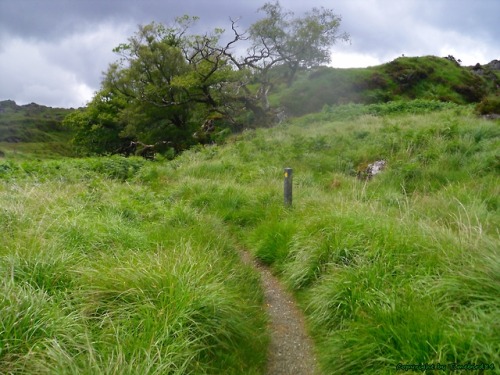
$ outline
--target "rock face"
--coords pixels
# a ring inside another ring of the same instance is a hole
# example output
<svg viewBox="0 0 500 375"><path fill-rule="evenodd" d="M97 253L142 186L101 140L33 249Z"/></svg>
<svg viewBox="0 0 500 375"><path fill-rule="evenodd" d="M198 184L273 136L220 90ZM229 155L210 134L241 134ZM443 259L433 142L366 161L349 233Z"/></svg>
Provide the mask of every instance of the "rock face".
<svg viewBox="0 0 500 375"><path fill-rule="evenodd" d="M482 65L478 63L475 65L468 68L474 73L478 75L483 76L493 71L500 71L500 60L495 59L488 63L489 64Z"/></svg>
<svg viewBox="0 0 500 375"><path fill-rule="evenodd" d="M368 177L368 178L372 178L375 175L379 173L384 169L386 165L386 161L384 160L378 160L373 163L368 165L366 173L367 173Z"/></svg>
<svg viewBox="0 0 500 375"><path fill-rule="evenodd" d="M12 100L7 100L3 101L0 101L0 113L6 112L7 110L8 109L12 109L10 110L15 111L19 110L20 107L16 104L16 102Z"/></svg>
<svg viewBox="0 0 500 375"><path fill-rule="evenodd" d="M491 62L487 64L487 67L492 70L500 70L500 60L492 60Z"/></svg>

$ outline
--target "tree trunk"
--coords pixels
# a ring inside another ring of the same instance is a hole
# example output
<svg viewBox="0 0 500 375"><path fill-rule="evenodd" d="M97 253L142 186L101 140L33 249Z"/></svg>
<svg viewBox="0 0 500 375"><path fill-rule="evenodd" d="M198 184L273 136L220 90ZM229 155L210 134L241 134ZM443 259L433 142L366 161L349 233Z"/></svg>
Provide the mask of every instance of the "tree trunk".
<svg viewBox="0 0 500 375"><path fill-rule="evenodd" d="M295 78L299 66L298 62L294 62L289 64L290 70L287 82L287 87L290 87L292 84Z"/></svg>
<svg viewBox="0 0 500 375"><path fill-rule="evenodd" d="M255 117L255 121L258 126L262 126L267 127L271 125L271 121L268 110L263 108L258 104L251 99L247 97L241 97L240 100L244 103L245 107L253 113Z"/></svg>

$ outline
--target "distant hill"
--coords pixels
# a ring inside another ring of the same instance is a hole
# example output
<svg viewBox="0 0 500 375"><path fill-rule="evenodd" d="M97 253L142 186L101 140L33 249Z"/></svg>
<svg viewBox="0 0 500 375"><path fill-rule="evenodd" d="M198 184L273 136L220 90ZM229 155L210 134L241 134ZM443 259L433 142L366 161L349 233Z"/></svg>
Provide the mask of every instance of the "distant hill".
<svg viewBox="0 0 500 375"><path fill-rule="evenodd" d="M45 142L60 139L61 133L67 133L67 129L62 128L62 121L66 115L72 112L72 109L56 108L48 107L34 103L23 105L18 105L12 100L0 101L0 142L18 143L19 142Z"/></svg>
<svg viewBox="0 0 500 375"><path fill-rule="evenodd" d="M500 94L500 60L494 60L488 64L464 67L452 56L443 58L432 56L423 57L401 57L387 63L375 67L346 69L323 67L303 72L297 81L290 87L285 87L285 83L275 89L270 101L275 105L284 107L290 115L296 116L319 111L326 105L338 105L350 103L371 104L399 100L428 99L463 104L480 102L485 96Z"/></svg>
<svg viewBox="0 0 500 375"><path fill-rule="evenodd" d="M25 105L18 105L12 100L0 101L0 156L7 151L14 151L21 154L24 152L47 156L51 154L61 155L68 155L70 152L69 142L72 136L71 132L62 126L62 120L74 109L53 108L33 103Z"/></svg>

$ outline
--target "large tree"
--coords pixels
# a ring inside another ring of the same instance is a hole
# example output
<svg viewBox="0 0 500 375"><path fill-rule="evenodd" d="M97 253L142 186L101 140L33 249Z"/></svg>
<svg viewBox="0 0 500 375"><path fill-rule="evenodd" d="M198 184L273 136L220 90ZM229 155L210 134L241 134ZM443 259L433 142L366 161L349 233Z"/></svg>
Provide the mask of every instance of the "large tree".
<svg viewBox="0 0 500 375"><path fill-rule="evenodd" d="M266 16L252 25L249 32L252 45L245 60L251 65L259 67L262 72L266 73L273 67L277 65L285 65L288 69L288 83L291 84L299 68L309 68L330 62L331 48L338 40L346 41L350 40L348 34L339 32L341 17L335 14L332 9L314 8L300 17L295 17L292 12L284 10L278 1L271 3L267 3L258 10L264 12Z"/></svg>
<svg viewBox="0 0 500 375"><path fill-rule="evenodd" d="M202 35L190 34L189 29L198 18L186 16L178 18L172 26L153 23L143 26L126 42L114 49L120 58L111 65L105 74L101 88L85 111L69 118L66 122L78 130L77 142L95 152L113 152L126 146L126 142L137 141L152 144L169 144L179 151L207 137L200 136L200 129L213 131L216 126L237 129L248 125L251 120L258 126L269 125L273 119L267 98L272 82L270 73L273 68L280 66L286 70L290 84L299 69L315 66L330 61L329 47L339 39L347 40L347 35L338 33L340 18L330 10L315 8L301 17L294 17L292 13L282 9L279 2L265 4L260 10L267 15L252 25L247 32L239 32L236 21L231 20L231 36L222 44L224 29L217 29ZM250 46L244 55L239 54L242 45Z"/></svg>
<svg viewBox="0 0 500 375"><path fill-rule="evenodd" d="M223 31L219 29L204 35L187 35L187 29L197 18L185 16L177 19L174 26L168 27L154 23L140 27L138 32L127 43L119 45L115 50L121 57L119 61L111 65L103 82L105 88L127 98L129 105L127 112L130 131L147 140L147 136L140 131L145 130L156 139L165 127L173 128L181 134L187 131L189 135L207 120L224 119L229 126L238 123L235 118L244 107L238 93L242 83L247 81L248 71L235 69L219 45L219 41ZM167 137L172 132L164 132Z"/></svg>

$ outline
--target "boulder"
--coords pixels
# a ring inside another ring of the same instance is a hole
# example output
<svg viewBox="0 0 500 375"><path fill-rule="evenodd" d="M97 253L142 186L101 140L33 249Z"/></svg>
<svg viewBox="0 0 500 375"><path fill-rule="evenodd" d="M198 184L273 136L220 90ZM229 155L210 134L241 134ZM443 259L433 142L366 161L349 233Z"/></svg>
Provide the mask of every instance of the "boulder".
<svg viewBox="0 0 500 375"><path fill-rule="evenodd" d="M368 165L365 169L358 172L358 178L366 180L369 180L373 178L373 177L381 172L385 169L387 162L384 160L378 160L374 162L369 164Z"/></svg>

